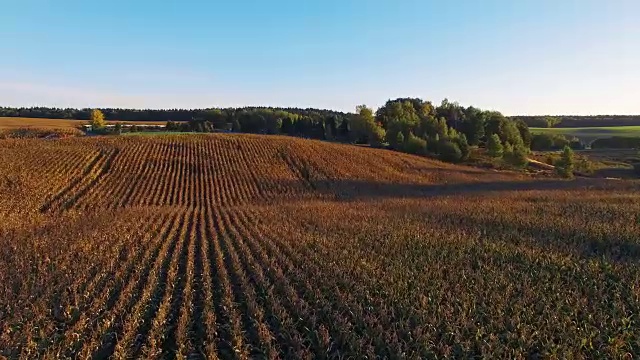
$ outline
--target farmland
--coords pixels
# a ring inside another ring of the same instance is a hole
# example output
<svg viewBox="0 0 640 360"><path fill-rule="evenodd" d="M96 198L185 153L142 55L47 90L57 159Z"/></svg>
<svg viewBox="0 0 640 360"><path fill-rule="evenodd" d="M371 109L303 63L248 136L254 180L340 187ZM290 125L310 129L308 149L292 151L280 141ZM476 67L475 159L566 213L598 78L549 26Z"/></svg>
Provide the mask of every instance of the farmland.
<svg viewBox="0 0 640 360"><path fill-rule="evenodd" d="M0 298L0 354L9 358L146 358L297 359L353 357L409 358L470 357L507 358L632 358L640 349L640 182L597 179L559 180L460 166L391 151L278 136L217 134L201 135L73 138L51 141L32 139L0 141Z"/></svg>
<svg viewBox="0 0 640 360"><path fill-rule="evenodd" d="M612 126L610 127L586 127L564 128L530 128L532 133L542 133L557 134L576 137L586 144L590 143L597 139L604 138L610 138L615 136L634 137L640 137L640 126Z"/></svg>
<svg viewBox="0 0 640 360"><path fill-rule="evenodd" d="M88 120L57 119L29 118L11 117L0 117L0 130L7 129L29 128L46 129L50 130L61 129L76 129L88 123ZM165 122L138 122L116 121L109 121L108 124L114 124L118 123L127 124L160 125L165 125Z"/></svg>

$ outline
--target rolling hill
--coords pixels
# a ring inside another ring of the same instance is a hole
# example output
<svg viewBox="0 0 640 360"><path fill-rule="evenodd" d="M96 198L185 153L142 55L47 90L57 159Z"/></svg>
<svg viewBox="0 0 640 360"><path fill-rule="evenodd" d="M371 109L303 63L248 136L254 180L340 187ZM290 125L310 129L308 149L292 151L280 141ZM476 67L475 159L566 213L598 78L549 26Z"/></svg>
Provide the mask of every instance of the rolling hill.
<svg viewBox="0 0 640 360"><path fill-rule="evenodd" d="M209 135L140 136L0 141L0 314L0 354L10 358L294 358L377 357L393 358L474 357L621 357L640 352L640 325L634 315L640 313L640 201L638 181L536 179L519 174L460 166L386 150L277 136L215 134Z"/></svg>

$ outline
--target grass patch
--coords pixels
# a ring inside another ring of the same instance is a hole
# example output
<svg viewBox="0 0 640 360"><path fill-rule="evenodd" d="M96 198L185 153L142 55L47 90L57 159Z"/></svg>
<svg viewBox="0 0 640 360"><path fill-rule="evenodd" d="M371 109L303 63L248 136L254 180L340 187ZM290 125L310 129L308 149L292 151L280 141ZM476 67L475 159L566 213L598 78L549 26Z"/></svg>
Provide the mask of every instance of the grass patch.
<svg viewBox="0 0 640 360"><path fill-rule="evenodd" d="M613 126L614 127L587 127L565 128L530 128L530 131L535 134L549 133L550 134L556 134L576 137L583 142L588 144L599 138L610 138L616 136L640 137L640 126L621 126L617 127Z"/></svg>

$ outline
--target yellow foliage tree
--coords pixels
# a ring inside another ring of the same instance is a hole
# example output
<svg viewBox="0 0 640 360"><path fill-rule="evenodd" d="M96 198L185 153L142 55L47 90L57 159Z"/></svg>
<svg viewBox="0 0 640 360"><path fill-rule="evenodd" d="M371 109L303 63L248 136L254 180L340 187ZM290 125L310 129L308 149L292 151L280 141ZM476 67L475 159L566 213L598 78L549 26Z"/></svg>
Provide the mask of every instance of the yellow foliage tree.
<svg viewBox="0 0 640 360"><path fill-rule="evenodd" d="M94 109L91 113L90 118L92 129L93 130L101 130L105 128L106 124L104 117L104 114L98 109Z"/></svg>

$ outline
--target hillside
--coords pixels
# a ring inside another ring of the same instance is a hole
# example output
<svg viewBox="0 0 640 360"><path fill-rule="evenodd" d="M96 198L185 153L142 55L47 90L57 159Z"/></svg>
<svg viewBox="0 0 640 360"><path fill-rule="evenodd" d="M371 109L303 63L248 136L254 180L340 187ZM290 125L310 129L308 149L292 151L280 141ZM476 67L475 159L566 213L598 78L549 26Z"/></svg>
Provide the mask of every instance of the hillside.
<svg viewBox="0 0 640 360"><path fill-rule="evenodd" d="M348 356L428 358L437 357L620 357L640 352L640 325L633 315L640 313L640 208L639 181L534 179L520 174L472 168L385 150L276 136L215 134L195 135L72 138L59 140L0 140L0 325L0 354L12 358L178 358L328 358Z"/></svg>
<svg viewBox="0 0 640 360"><path fill-rule="evenodd" d="M14 165L21 170L16 174L9 170L5 173L16 177L19 190L33 201L29 209L40 206L43 211L67 209L86 209L98 206L108 209L137 206L198 206L204 204L215 206L230 206L311 197L327 198L362 194L375 196L385 192L413 193L429 190L434 185L523 180L517 176L453 165L434 160L390 151L285 137L249 135L185 136L173 136L85 139L69 139L61 141L20 140L3 142L2 162L6 166Z"/></svg>

